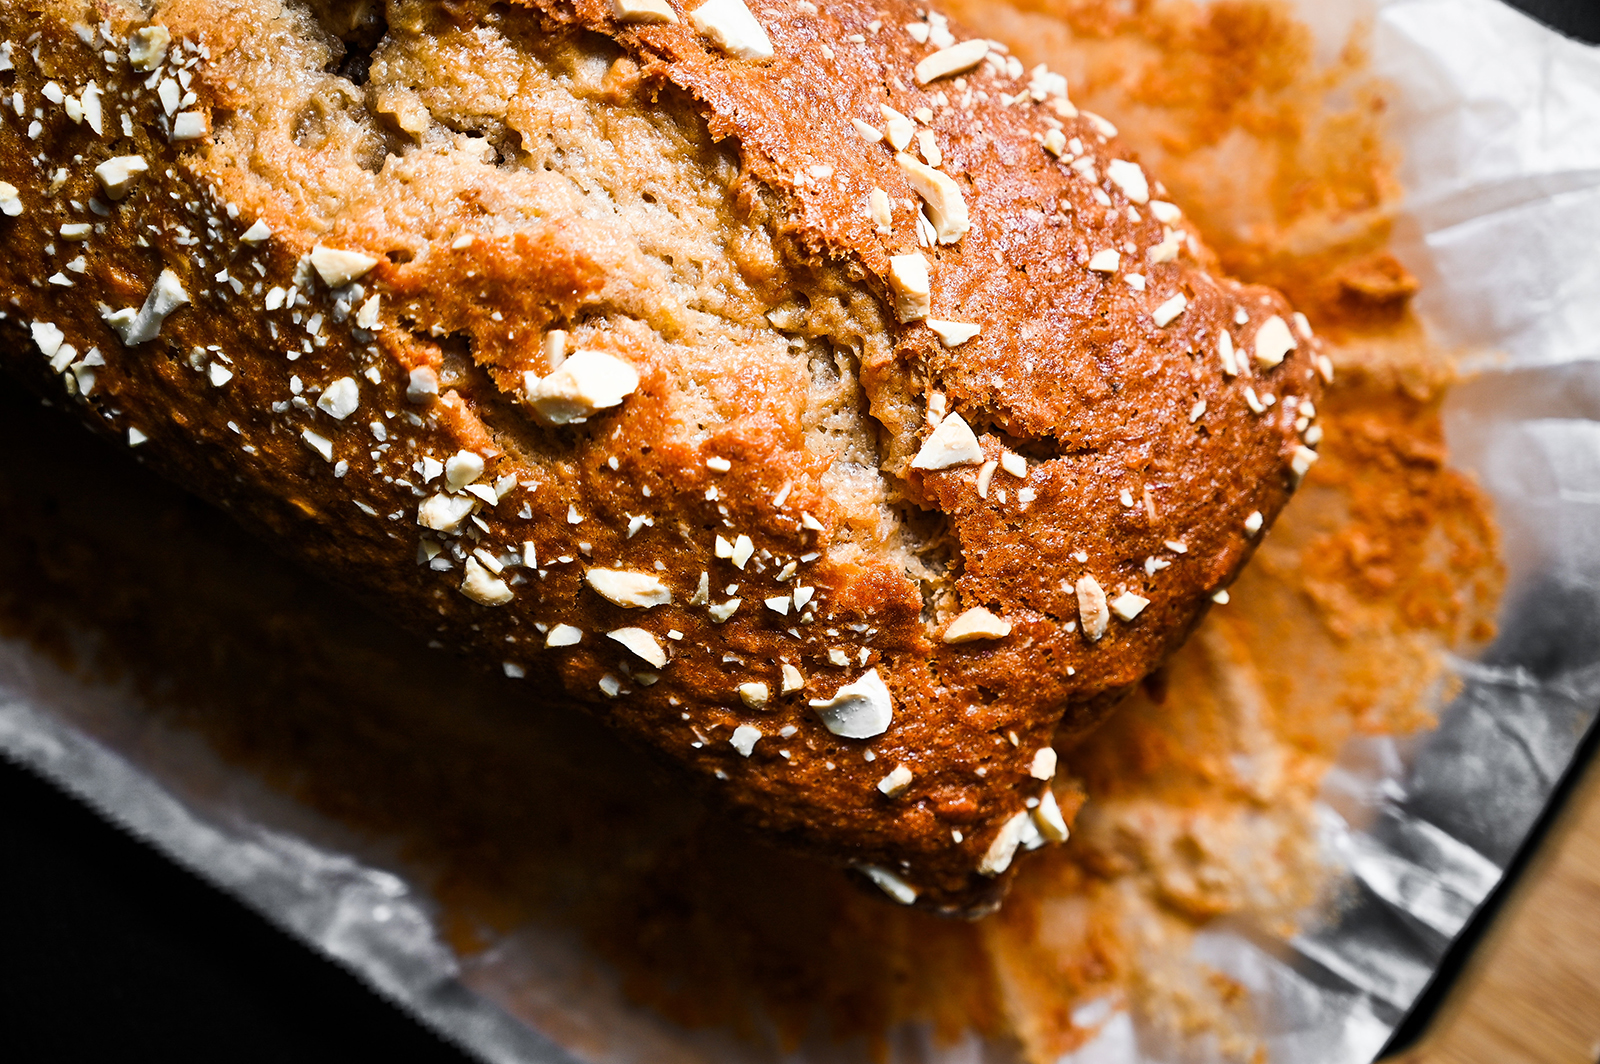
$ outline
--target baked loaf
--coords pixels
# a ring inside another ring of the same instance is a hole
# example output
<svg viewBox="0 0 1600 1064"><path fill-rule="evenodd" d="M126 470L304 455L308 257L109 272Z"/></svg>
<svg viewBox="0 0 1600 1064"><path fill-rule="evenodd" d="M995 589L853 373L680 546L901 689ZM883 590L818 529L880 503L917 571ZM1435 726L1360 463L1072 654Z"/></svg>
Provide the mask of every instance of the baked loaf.
<svg viewBox="0 0 1600 1064"><path fill-rule="evenodd" d="M530 699L559 690L680 768L756 831L861 870L895 900L971 914L996 904L1016 852L1068 834L1051 786L1058 743L1081 736L1176 647L1228 585L1315 457L1318 378L1332 372L1305 323L1275 292L1226 280L1155 181L1119 149L1112 124L1069 103L1064 80L909 4L646 0L362 2L0 0L0 346L6 366L311 565L435 639L527 680Z"/></svg>

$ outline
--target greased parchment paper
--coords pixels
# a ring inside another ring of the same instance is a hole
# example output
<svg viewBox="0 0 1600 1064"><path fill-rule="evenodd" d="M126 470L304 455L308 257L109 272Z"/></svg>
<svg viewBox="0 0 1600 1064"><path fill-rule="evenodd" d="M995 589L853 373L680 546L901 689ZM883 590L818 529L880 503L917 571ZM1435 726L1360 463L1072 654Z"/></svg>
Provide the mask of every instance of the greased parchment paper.
<svg viewBox="0 0 1600 1064"><path fill-rule="evenodd" d="M1418 305L1432 331L1477 375L1453 391L1446 418L1453 463L1474 472L1494 501L1509 578L1497 639L1478 660L1453 663L1461 684L1435 729L1409 737L1356 739L1326 781L1317 811L1323 853L1343 885L1295 926L1236 918L1216 921L1192 939L1192 962L1248 990L1252 1033L1276 1062L1350 1064L1372 1058L1535 819L1600 704L1600 255L1600 53L1555 35L1492 0L1405 0L1373 6L1307 0L1301 13L1333 55L1353 24L1372 18L1372 67L1394 85L1391 132L1404 153L1405 204L1394 249L1423 283ZM448 899L476 886L396 873L429 865L430 854L405 838L403 802L394 809L392 843L369 814L360 833L287 796L305 792L305 780L240 770L237 754L298 741L283 729L252 729L247 711L225 730L187 727L182 717L150 711L171 691L136 680L90 681L60 661L94 659L96 634L80 631L51 653L34 633L0 640L0 746L364 978L460 1044L490 1061L864 1060L866 1044L806 1040L788 1051L709 1029L689 1031L635 1005L581 936L550 920L507 934L453 920ZM233 694L266 714L292 706L314 725L322 702L333 720L343 684L403 688L439 722L401 713L343 721L346 746L416 757L431 728L482 772L483 816L511 817L532 855L590 847L625 877L646 845L697 814L629 788L649 767L597 739L583 720L530 730L500 705L514 688L407 661L390 640L328 605L326 623L342 640L324 672L302 664L283 688ZM1064 1064L1231 1060L1238 1047L1201 1028L1181 1038L1114 996L1078 1003L1072 1019L1093 1035ZM303 589L262 561L257 570L200 597L219 610L268 614ZM951 1043L917 1027L899 1032L886 1047L893 1060L1005 1061L1013 1052L967 1035ZM312 728L295 755L328 779L319 808L359 807L369 785L359 767L329 766ZM540 795L583 794L584 778L605 776L614 815L516 806L519 779L540 778ZM238 564L220 536L186 560L198 580ZM548 908L575 907L592 884L553 876ZM269 648L302 662L318 654L287 630ZM84 492L83 520L95 521L97 492ZM581 837L603 822L606 837Z"/></svg>

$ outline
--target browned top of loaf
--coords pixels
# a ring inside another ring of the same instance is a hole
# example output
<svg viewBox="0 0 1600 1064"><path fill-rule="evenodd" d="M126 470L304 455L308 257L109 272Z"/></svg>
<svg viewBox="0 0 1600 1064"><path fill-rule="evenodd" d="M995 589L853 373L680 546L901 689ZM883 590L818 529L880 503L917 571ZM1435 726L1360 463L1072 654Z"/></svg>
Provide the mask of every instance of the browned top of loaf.
<svg viewBox="0 0 1600 1064"><path fill-rule="evenodd" d="M0 305L8 365L136 443L160 467L440 641L527 675L535 698L554 680L623 735L660 752L756 829L838 861L892 871L928 906L972 912L995 900L1005 877L978 872L998 836L1050 789L1039 751L1082 734L1185 637L1285 502L1315 443L1316 347L1301 325L1281 365L1252 366L1257 330L1292 313L1277 293L1224 280L1177 215L1108 164L1124 156L1105 120L1077 113L1042 77L997 57L922 87L912 70L942 39L944 24L903 3L752 6L776 53L764 62L729 57L697 32L680 2L677 24L619 25L609 4L391 3L383 23L349 18L347 38L381 38L364 84L330 75L342 46L303 9L265 20L246 3L174 0L155 9L173 41L162 66L132 70L123 10L2 0L0 179L18 188L19 215L1 217ZM588 121L605 134L585 143L639 179L607 190L617 214L651 218L648 168L661 160L660 197L699 195L719 248L694 263L688 310L664 308L686 284L681 250L707 234L684 206L685 228L648 255L649 224L623 232L549 175L582 185L599 158L545 152ZM581 425L551 426L531 414L522 375L552 371L540 338L553 327L636 368L638 390ZM883 129L883 105L921 121L972 217L958 241L919 249L916 191L887 144L869 142L851 121ZM892 692L893 722L869 740L831 735L811 707L871 668ZM418 528L418 505L445 490L430 466L465 449L485 459L474 516L449 535ZM928 261L932 319L980 324L976 338L947 347L924 322L897 323L889 259L918 252ZM189 297L150 341L125 347L102 314L141 303L166 269ZM911 469L942 403L976 430L986 463ZM670 591L671 604L627 610L596 594L584 577L595 568L646 573ZM1094 640L1082 628L1078 584L1149 600ZM315 245L361 251L377 264L332 292L304 259ZM949 645L940 637L953 618L978 605L1009 621L1009 635ZM150 172L113 202L93 174L108 157L143 156ZM606 632L639 627L670 661L651 667ZM509 603L485 606L460 591L468 564ZM442 394L406 393L416 368L434 369ZM893 223L883 232L869 206L874 188L888 193ZM544 646L559 624L583 630L577 645ZM173 140L180 114L198 115L202 136ZM741 725L761 733L747 756L729 740ZM878 785L902 765L911 778L893 797ZM97 88L101 131L83 112L89 82ZM783 694L785 664L799 670L804 689ZM1119 251L1111 271L1089 269L1092 256ZM722 557L743 535L753 554ZM765 683L766 704L739 691ZM259 221L271 238L240 240Z"/></svg>

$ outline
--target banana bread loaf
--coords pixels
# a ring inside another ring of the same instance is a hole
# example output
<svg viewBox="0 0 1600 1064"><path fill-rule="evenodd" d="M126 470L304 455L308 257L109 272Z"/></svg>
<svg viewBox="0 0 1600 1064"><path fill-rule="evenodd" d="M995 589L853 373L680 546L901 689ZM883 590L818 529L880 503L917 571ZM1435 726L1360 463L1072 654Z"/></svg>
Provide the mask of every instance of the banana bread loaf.
<svg viewBox="0 0 1600 1064"><path fill-rule="evenodd" d="M895 900L969 914L996 904L1017 851L1067 837L1068 823L1051 790L1056 744L1081 736L1177 646L1229 583L1315 458L1318 379L1332 373L1307 325L1276 292L1229 281L1104 118L1075 109L1064 80L901 0L766 3L737 0L365 0L0 0L0 363L313 567L360 592L432 639L528 680L529 698L568 698L667 760L757 832L859 869Z"/></svg>

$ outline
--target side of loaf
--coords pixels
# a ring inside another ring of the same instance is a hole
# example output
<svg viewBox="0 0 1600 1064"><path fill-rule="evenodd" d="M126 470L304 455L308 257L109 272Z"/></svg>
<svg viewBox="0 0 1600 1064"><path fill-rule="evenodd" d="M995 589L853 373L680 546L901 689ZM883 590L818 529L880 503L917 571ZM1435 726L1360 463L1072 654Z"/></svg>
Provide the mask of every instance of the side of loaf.
<svg viewBox="0 0 1600 1064"><path fill-rule="evenodd" d="M0 1L0 363L290 552L438 642L528 680L530 699L559 691L669 761L757 832L861 870L895 900L969 914L996 904L1017 851L1067 837L1051 788L1057 743L1082 735L1178 645L1230 582L1316 457L1315 399L1331 368L1304 320L1275 292L1226 280L1160 186L1118 147L1111 123L1072 106L1063 79L910 4L629 0L428 3Z"/></svg>

